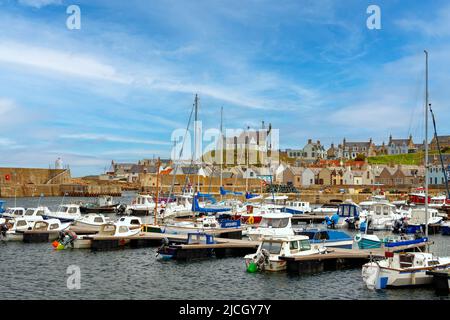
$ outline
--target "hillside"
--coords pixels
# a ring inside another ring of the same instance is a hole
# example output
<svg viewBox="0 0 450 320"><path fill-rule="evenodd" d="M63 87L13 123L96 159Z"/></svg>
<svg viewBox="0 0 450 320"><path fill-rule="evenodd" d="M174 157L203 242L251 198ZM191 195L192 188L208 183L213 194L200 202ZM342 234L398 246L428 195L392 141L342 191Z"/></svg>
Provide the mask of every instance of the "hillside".
<svg viewBox="0 0 450 320"><path fill-rule="evenodd" d="M382 155L373 157L369 157L368 160L369 164L383 164L387 165L392 164L415 165L419 165L423 164L424 159L424 155L423 151L418 153L407 154L393 155ZM429 154L432 155L438 155L438 151L430 151Z"/></svg>

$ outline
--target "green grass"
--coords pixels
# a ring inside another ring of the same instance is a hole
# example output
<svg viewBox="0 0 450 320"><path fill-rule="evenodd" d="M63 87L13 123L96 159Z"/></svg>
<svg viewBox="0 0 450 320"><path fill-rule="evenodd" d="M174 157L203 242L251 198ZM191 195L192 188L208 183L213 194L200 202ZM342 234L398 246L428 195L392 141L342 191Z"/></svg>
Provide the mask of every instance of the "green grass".
<svg viewBox="0 0 450 320"><path fill-rule="evenodd" d="M392 164L415 165L419 165L423 164L424 159L424 155L423 151L418 153L409 154L391 155L385 155L370 157L368 159L369 164L383 164L387 165ZM436 151L430 151L429 154L431 155L439 153Z"/></svg>

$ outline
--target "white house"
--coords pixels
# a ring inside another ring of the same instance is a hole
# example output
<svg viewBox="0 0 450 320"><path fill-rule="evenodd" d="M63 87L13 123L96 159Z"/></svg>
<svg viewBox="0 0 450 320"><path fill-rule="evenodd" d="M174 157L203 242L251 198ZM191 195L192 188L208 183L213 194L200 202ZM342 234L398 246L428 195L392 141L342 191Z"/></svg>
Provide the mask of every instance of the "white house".
<svg viewBox="0 0 450 320"><path fill-rule="evenodd" d="M303 170L301 177L301 185L305 187L307 187L311 185L315 185L316 174L314 170L310 168L305 168L307 169Z"/></svg>

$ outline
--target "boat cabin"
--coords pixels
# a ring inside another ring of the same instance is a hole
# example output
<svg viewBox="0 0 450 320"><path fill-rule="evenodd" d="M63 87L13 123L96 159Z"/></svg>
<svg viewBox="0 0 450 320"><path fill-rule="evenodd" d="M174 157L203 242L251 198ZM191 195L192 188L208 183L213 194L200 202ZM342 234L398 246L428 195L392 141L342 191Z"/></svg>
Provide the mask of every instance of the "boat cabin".
<svg viewBox="0 0 450 320"><path fill-rule="evenodd" d="M75 216L77 215L81 215L80 208L80 206L75 204L70 204L66 205L58 206L57 213L62 213Z"/></svg>
<svg viewBox="0 0 450 320"><path fill-rule="evenodd" d="M33 226L32 229L32 231L60 231L62 227L60 220L56 219L47 219L49 220L36 221Z"/></svg>
<svg viewBox="0 0 450 320"><path fill-rule="evenodd" d="M292 215L287 213L268 213L264 215L263 214L261 221L259 225L259 228L290 228L291 226L291 219Z"/></svg>
<svg viewBox="0 0 450 320"><path fill-rule="evenodd" d="M408 224L417 225L425 225L426 221L425 209L423 208L415 208L417 209L412 209L411 214L411 218L412 219L408 220ZM433 223L436 217L437 218L438 216L438 210L430 208L427 209L428 213L428 223Z"/></svg>
<svg viewBox="0 0 450 320"><path fill-rule="evenodd" d="M215 243L214 236L209 234L203 233L188 233L187 244L213 244Z"/></svg>
<svg viewBox="0 0 450 320"><path fill-rule="evenodd" d="M35 208L28 208L23 216L28 218L39 217L48 216L46 215L50 214L50 210L46 207L39 207Z"/></svg>
<svg viewBox="0 0 450 320"><path fill-rule="evenodd" d="M3 214L4 217L13 217L11 218L19 217L23 216L26 210L22 207L11 207L13 208L8 208Z"/></svg>
<svg viewBox="0 0 450 320"><path fill-rule="evenodd" d="M118 224L123 224L133 226L139 226L139 228L142 224L142 222L140 218L139 217L129 216L123 216L125 217L121 217L118 221Z"/></svg>
<svg viewBox="0 0 450 320"><path fill-rule="evenodd" d="M265 237L259 247L258 252L262 250L266 250L271 255L281 256L285 256L296 255L302 252L311 251L311 244L309 239L307 236L299 235L294 236L282 237Z"/></svg>
<svg viewBox="0 0 450 320"><path fill-rule="evenodd" d="M370 207L370 214L374 217L386 217L393 216L395 213L395 205L388 203L376 203L371 206Z"/></svg>
<svg viewBox="0 0 450 320"><path fill-rule="evenodd" d="M354 203L343 203L339 205L337 213L340 217L346 218L351 217L359 217L361 212L361 208L357 205Z"/></svg>

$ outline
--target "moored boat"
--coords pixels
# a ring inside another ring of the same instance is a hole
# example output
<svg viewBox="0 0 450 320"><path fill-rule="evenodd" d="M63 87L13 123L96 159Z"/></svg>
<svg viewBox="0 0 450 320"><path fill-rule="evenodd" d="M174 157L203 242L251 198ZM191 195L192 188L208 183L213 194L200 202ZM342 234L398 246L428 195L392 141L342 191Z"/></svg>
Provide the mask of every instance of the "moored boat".
<svg viewBox="0 0 450 320"><path fill-rule="evenodd" d="M258 248L256 253L247 255L244 257L246 266L248 272L265 271L273 271L273 272L286 270L286 261L279 258L282 257L287 257L304 256L316 254L325 253L326 249L318 245L313 245L310 241L309 237L304 235L290 235L292 236L278 237L264 237Z"/></svg>
<svg viewBox="0 0 450 320"><path fill-rule="evenodd" d="M352 249L353 243L353 239L350 235L345 232L338 230L326 229L322 230L317 228L307 228L305 229L294 229L295 235L304 235L309 237L311 244L321 244L328 248L332 247L337 248Z"/></svg>
<svg viewBox="0 0 450 320"><path fill-rule="evenodd" d="M291 221L292 214L286 213L279 213L273 212L264 214L260 223L257 227L249 227L247 230L247 235L251 241L258 241L267 236L279 237L282 236L293 236L294 234Z"/></svg>

